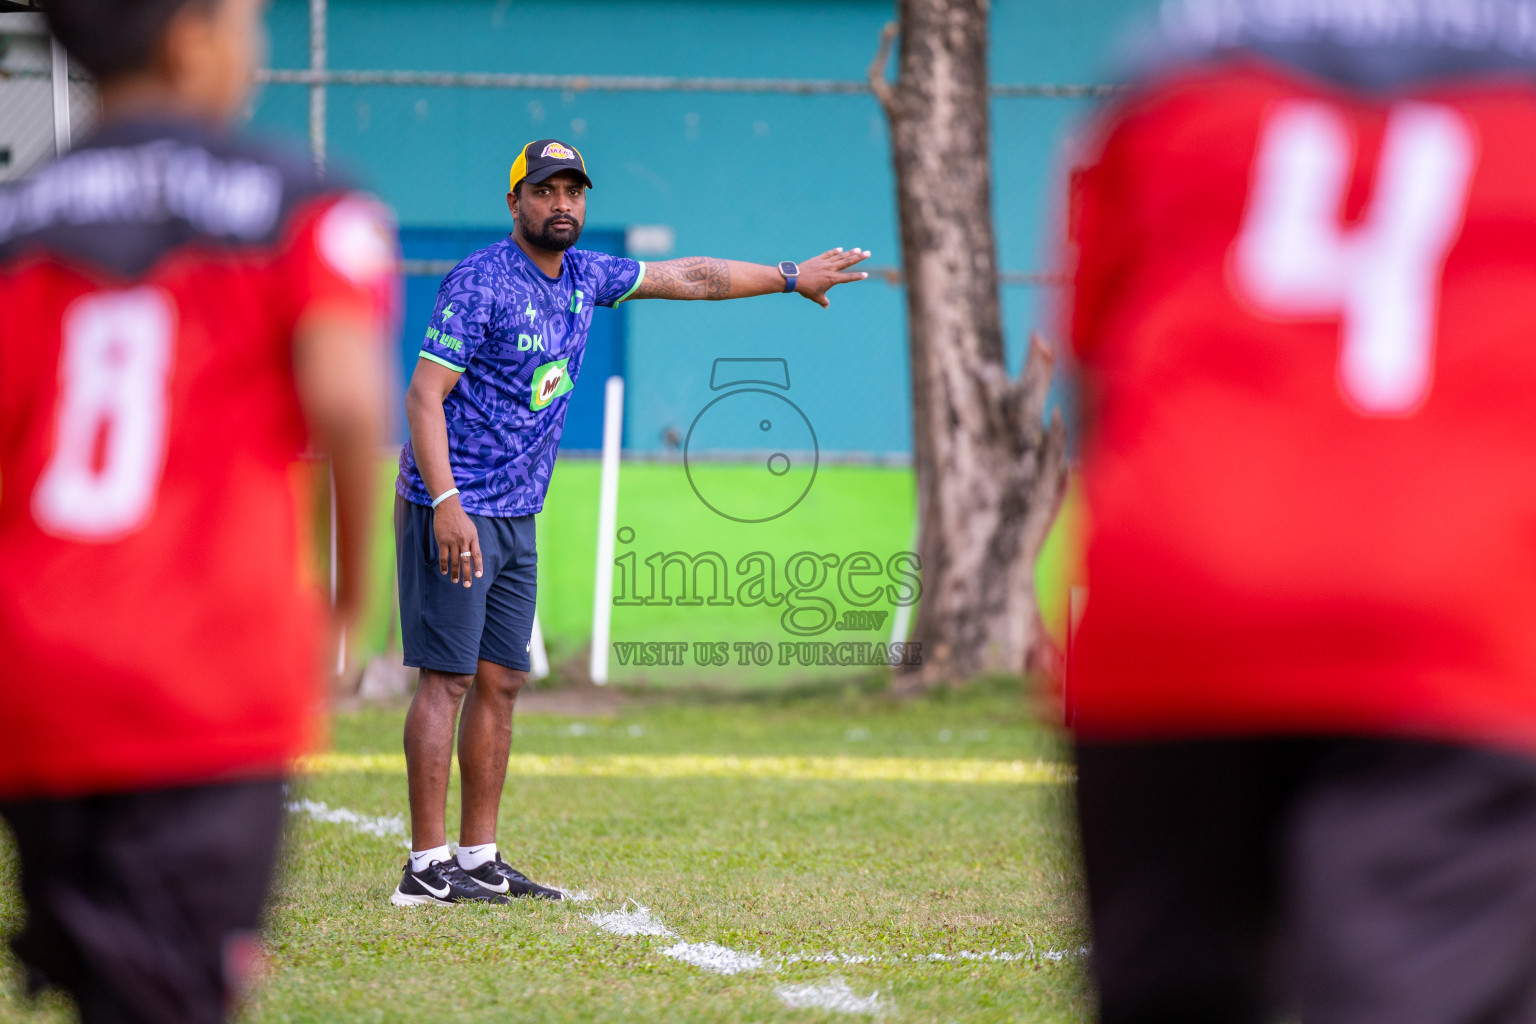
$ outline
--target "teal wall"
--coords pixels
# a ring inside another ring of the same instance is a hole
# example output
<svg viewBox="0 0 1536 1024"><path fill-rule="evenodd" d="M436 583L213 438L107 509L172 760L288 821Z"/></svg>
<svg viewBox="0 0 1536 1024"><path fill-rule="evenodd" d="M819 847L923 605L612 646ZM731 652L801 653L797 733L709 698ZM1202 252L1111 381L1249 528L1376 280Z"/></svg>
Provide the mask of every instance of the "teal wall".
<svg viewBox="0 0 1536 1024"><path fill-rule="evenodd" d="M482 227L505 223L506 169L517 148L532 137L559 136L581 147L596 185L588 204L588 225L667 224L677 233L673 255L717 255L763 262L804 258L836 245L868 247L879 265L900 262L887 132L874 98L334 87L329 92L328 132L331 157L388 200L404 225ZM763 0L628 2L621 0L330 0L331 67L503 72L862 78L892 5L881 0ZM683 432L709 399L710 364L718 356L775 356L789 360L793 398L814 424L823 451L907 452L910 438L903 295L898 288L873 280L833 291L830 311L787 295L720 304L639 302L629 307L627 440L633 449L657 450L668 427ZM1001 266L1010 270L1047 266L1062 139L1089 107L1078 100L999 99L993 107L995 207ZM1146 12L1150 0L998 0L993 13L993 80L999 83L1104 81L1110 47L1130 15ZM269 14L274 68L307 65L307 2L275 0ZM269 86L256 98L256 127L304 138L308 95L303 87ZM1009 348L1015 364L1029 330L1050 314L1039 288L1009 287L1003 293Z"/></svg>

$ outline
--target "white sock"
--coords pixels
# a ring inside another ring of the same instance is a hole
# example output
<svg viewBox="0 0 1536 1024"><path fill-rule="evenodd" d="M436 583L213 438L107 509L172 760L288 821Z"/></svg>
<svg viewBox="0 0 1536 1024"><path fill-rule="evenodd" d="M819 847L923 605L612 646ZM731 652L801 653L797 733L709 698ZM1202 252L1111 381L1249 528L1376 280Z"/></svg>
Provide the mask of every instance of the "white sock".
<svg viewBox="0 0 1536 1024"><path fill-rule="evenodd" d="M459 866L465 870L472 870L495 859L497 855L497 845L493 842L474 846L459 845L457 856Z"/></svg>
<svg viewBox="0 0 1536 1024"><path fill-rule="evenodd" d="M447 844L438 847L420 851L412 850L410 854L410 863L412 872L422 871L435 861L448 861L452 855Z"/></svg>

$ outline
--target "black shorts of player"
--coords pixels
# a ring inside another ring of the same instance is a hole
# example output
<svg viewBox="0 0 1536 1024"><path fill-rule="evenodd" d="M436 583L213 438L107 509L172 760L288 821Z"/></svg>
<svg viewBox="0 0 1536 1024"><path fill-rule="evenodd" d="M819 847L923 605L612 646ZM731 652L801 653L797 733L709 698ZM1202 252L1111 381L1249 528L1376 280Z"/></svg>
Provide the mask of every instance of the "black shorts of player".
<svg viewBox="0 0 1536 1024"><path fill-rule="evenodd" d="M455 674L475 674L479 659L526 672L530 667L531 637L537 586L537 555L533 515L505 518L469 515L477 530L484 575L467 588L440 571L438 547L433 530L433 509L395 497L395 526L404 665Z"/></svg>
<svg viewBox="0 0 1536 1024"><path fill-rule="evenodd" d="M21 891L27 910L26 928L11 942L26 971L29 991L55 986L73 995L83 1024L213 1024L224 1020L256 952L256 930L272 874L284 814L282 781L276 779L69 798L43 798L0 802L0 814L10 826L19 854Z"/></svg>
<svg viewBox="0 0 1536 1024"><path fill-rule="evenodd" d="M1092 970L1099 989L1103 1024L1162 1022L1235 1024L1293 1018L1309 1024L1511 1024L1536 1021L1536 760L1459 745L1396 740L1335 738L1097 744L1080 746L1078 797L1093 928Z"/></svg>

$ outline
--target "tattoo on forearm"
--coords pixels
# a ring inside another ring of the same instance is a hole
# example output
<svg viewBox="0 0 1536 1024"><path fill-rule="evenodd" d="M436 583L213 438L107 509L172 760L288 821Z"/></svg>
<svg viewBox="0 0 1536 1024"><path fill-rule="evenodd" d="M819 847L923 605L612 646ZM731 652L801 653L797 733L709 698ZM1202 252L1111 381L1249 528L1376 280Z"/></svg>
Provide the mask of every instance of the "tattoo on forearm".
<svg viewBox="0 0 1536 1024"><path fill-rule="evenodd" d="M731 285L731 271L727 260L707 257L687 257L678 259L646 264L644 279L635 297L642 298L691 299L721 299L729 297Z"/></svg>

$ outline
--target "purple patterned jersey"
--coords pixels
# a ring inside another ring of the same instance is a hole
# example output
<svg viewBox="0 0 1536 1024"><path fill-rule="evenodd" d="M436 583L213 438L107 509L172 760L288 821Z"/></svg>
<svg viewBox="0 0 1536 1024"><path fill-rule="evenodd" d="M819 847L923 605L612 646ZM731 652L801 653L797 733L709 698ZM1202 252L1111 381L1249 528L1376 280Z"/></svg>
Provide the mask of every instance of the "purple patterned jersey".
<svg viewBox="0 0 1536 1024"><path fill-rule="evenodd" d="M540 512L552 473L571 391L578 381L594 305L613 306L631 296L644 276L644 265L634 260L586 250L567 250L558 279L545 276L510 237L465 257L443 280L419 356L463 373L444 401L451 468L464 510L479 515L507 518ZM408 501L430 505L431 498L418 470L409 441L401 451L397 492Z"/></svg>

